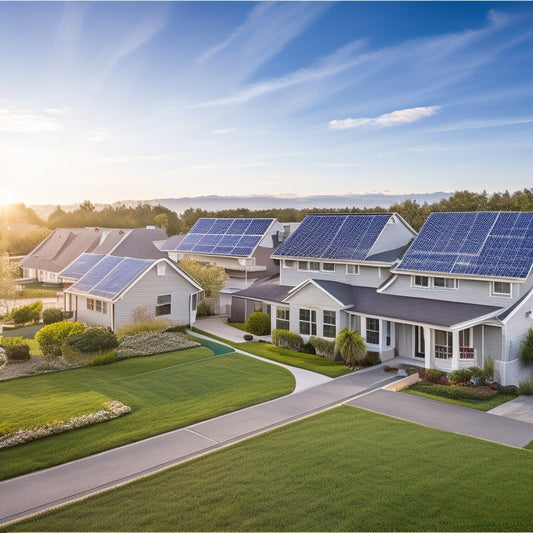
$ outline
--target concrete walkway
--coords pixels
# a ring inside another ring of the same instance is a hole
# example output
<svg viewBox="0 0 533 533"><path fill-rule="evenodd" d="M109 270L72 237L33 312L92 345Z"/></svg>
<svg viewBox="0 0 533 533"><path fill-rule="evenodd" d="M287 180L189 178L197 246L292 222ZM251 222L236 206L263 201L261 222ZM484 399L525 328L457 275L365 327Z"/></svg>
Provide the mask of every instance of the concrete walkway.
<svg viewBox="0 0 533 533"><path fill-rule="evenodd" d="M488 413L411 395L381 389L347 402L350 405L431 427L482 439L502 444L521 448L533 440L533 424L503 416L498 416Z"/></svg>
<svg viewBox="0 0 533 533"><path fill-rule="evenodd" d="M533 424L533 396L520 396L489 411L490 414L501 416Z"/></svg>
<svg viewBox="0 0 533 533"><path fill-rule="evenodd" d="M375 367L341 377L320 386L231 413L178 430L167 433L75 461L1 482L0 487L0 524L21 518L149 474L291 422L340 404L353 397L395 380L396 376L384 373L381 367Z"/></svg>

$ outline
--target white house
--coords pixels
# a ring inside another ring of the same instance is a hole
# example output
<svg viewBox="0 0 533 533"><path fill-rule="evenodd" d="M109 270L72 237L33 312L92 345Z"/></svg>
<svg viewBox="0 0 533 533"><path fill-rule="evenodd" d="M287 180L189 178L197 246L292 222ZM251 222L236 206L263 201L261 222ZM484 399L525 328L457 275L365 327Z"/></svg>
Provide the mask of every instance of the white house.
<svg viewBox="0 0 533 533"><path fill-rule="evenodd" d="M272 254L282 262L279 283L257 285L236 294L233 299L232 316L233 320L244 320L255 308L271 313L272 328L284 328L299 333L306 339L312 335L333 339L341 327L348 327L359 332L366 341L368 350L379 352L383 361L398 356L408 357L428 368L438 368L447 371L476 365L482 367L489 356L495 360L497 379L504 384L516 384L525 374L518 357L520 343L528 328L533 327L533 213L480 212L476 213L432 213L414 241L415 232L397 215L312 215Z"/></svg>
<svg viewBox="0 0 533 533"><path fill-rule="evenodd" d="M75 281L65 292L65 309L73 311L74 320L97 326L107 326L116 331L121 325L133 322L135 308L145 307L152 316L167 319L170 324L183 325L195 323L198 297L202 290L201 286L192 278L171 261L165 258L153 260L94 254L84 254L60 273L64 278Z"/></svg>

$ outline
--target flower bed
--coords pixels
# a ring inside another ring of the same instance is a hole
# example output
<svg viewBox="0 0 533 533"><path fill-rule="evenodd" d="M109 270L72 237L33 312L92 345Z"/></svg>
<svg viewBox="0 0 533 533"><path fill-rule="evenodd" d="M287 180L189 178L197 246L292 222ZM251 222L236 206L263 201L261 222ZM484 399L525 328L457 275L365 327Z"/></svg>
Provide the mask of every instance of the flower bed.
<svg viewBox="0 0 533 533"><path fill-rule="evenodd" d="M145 356L202 346L198 343L187 339L185 335L181 333L154 331L140 333L136 335L123 337L117 350L117 355L120 357Z"/></svg>
<svg viewBox="0 0 533 533"><path fill-rule="evenodd" d="M61 433L114 419L131 412L131 408L118 401L111 401L103 405L106 407L98 412L71 418L68 422L58 421L28 430L20 429L16 431L0 437L0 449L8 448L46 437L52 435Z"/></svg>

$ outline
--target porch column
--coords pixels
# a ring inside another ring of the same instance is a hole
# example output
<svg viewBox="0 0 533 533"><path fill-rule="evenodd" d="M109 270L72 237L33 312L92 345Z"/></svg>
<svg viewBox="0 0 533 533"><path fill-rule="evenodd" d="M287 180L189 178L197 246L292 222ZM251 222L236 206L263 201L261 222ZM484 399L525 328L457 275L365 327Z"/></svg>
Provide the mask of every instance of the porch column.
<svg viewBox="0 0 533 533"><path fill-rule="evenodd" d="M366 317L361 315L360 320L361 336L365 342L365 344L367 340L366 329L367 331L366 324Z"/></svg>
<svg viewBox="0 0 533 533"><path fill-rule="evenodd" d="M451 370L458 370L459 368L460 351L459 348L459 331L452 331L452 353Z"/></svg>
<svg viewBox="0 0 533 533"><path fill-rule="evenodd" d="M423 327L424 343L424 365L426 369L432 368L433 356L433 344L431 341L431 329L427 327Z"/></svg>

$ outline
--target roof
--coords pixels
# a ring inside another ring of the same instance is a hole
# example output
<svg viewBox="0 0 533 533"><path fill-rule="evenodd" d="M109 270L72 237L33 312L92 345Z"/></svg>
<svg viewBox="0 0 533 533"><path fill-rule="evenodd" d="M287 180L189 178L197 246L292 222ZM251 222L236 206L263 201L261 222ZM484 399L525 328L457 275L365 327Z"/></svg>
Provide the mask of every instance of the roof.
<svg viewBox="0 0 533 533"><path fill-rule="evenodd" d="M20 266L22 267L59 273L84 253L105 254L154 259L165 257L165 254L154 246L153 241L167 237L165 231L158 229L130 229L83 227L81 228L57 228L21 261Z"/></svg>
<svg viewBox="0 0 533 533"><path fill-rule="evenodd" d="M299 258L310 258L336 260L356 260L361 261L368 260L370 251L386 225L395 215L389 213L381 214L307 215L301 224L275 251L272 256L276 258L288 257Z"/></svg>
<svg viewBox="0 0 533 533"><path fill-rule="evenodd" d="M234 294L234 296L246 298L266 301L281 302L288 294L293 287L291 286L280 285L276 283L256 283L250 287Z"/></svg>
<svg viewBox="0 0 533 533"><path fill-rule="evenodd" d="M240 257L250 257L276 220L272 218L255 219L249 218L200 218L183 239L176 245L175 251L194 254Z"/></svg>
<svg viewBox="0 0 533 533"><path fill-rule="evenodd" d="M464 213L431 213L419 233L395 271L452 274L467 276L514 279L526 279L530 273L533 265L533 212L468 212Z"/></svg>
<svg viewBox="0 0 533 533"><path fill-rule="evenodd" d="M59 273L59 276L63 278L78 280L83 276L105 256L104 254L96 254L86 253L81 255L68 266Z"/></svg>
<svg viewBox="0 0 533 533"><path fill-rule="evenodd" d="M182 234L174 235L165 240L158 244L159 249L163 251L176 251L177 248L180 242L184 239L186 235Z"/></svg>
<svg viewBox="0 0 533 533"><path fill-rule="evenodd" d="M200 291L202 287L192 278L175 264L167 259L158 259L154 260L106 255L90 268L69 288L65 292L84 295L111 301L115 300L149 270L155 265L162 262L169 266L186 279Z"/></svg>

